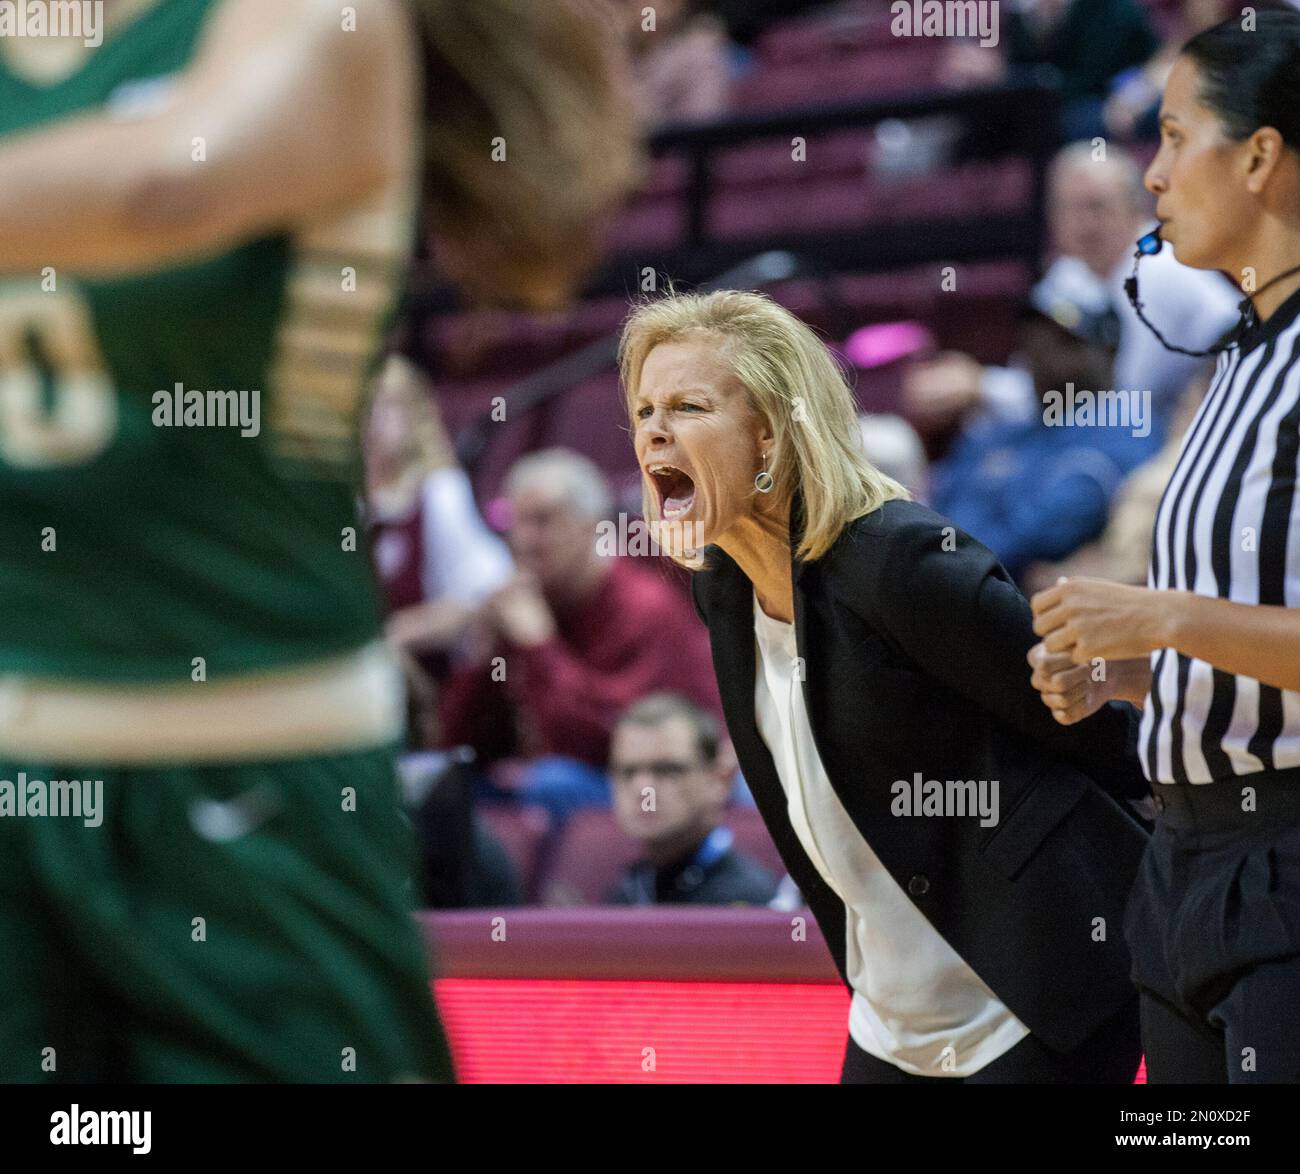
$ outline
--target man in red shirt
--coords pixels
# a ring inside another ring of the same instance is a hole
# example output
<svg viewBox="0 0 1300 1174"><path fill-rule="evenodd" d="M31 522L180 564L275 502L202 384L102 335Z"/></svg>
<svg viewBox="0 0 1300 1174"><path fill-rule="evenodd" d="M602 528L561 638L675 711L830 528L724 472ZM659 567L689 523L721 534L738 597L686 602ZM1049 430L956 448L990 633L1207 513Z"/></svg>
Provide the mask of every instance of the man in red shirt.
<svg viewBox="0 0 1300 1174"><path fill-rule="evenodd" d="M512 580L486 600L478 614L472 648L451 675L442 696L441 714L444 743L473 747L482 766L511 756L531 759L516 776L514 786L522 800L541 804L560 820L577 807L610 803L604 769L616 720L629 704L648 693L671 688L721 716L706 630L695 615L687 597L669 581L676 570L666 560L604 554L597 544L597 524L610 518L613 500L600 469L579 453L550 448L524 457L512 468L504 487L511 509L509 540L518 570Z"/></svg>

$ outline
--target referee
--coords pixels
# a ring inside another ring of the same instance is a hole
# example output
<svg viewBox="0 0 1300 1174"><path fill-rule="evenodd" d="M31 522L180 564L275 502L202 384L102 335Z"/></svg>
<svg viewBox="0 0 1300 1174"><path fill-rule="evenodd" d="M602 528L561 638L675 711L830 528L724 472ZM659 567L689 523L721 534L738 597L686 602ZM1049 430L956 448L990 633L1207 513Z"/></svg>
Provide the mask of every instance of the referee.
<svg viewBox="0 0 1300 1174"><path fill-rule="evenodd" d="M1295 1082L1300 1080L1300 503L1297 499L1297 456L1300 449L1300 14L1260 11L1252 29L1233 18L1187 43L1168 79L1160 114L1161 146L1145 177L1156 198L1161 234L1185 265L1227 272L1247 294L1241 325L1220 349L1214 381L1187 435L1156 516L1147 589L1084 579L1063 580L1032 600L1040 642L1030 654L1034 682L1060 722L1074 723L1113 697L1144 705L1139 748L1159 816L1126 915L1126 930L1142 1004L1144 1050L1152 1082ZM1106 681L1093 682L1099 657L1105 664Z"/></svg>

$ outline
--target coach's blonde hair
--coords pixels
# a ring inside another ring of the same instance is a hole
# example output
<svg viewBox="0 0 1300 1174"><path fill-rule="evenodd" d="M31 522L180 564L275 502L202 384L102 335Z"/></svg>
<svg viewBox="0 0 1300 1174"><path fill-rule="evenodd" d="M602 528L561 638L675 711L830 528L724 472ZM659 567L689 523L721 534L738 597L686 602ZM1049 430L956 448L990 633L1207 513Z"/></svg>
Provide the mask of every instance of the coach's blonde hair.
<svg viewBox="0 0 1300 1174"><path fill-rule="evenodd" d="M608 4L594 0L413 0L426 55L425 202L435 233L475 249L470 292L485 300L542 306L570 295L598 256L598 227L637 182L642 170L641 143L630 98L630 68Z"/></svg>
<svg viewBox="0 0 1300 1174"><path fill-rule="evenodd" d="M642 367L650 351L659 344L698 339L717 339L719 356L747 390L750 406L767 420L774 436L768 468L773 477L778 501L785 501L798 487L804 504L804 529L795 555L805 562L825 555L845 526L891 499L912 496L904 486L875 468L862 451L856 404L843 372L831 352L806 324L769 298L754 292L722 291L706 294L672 294L637 306L624 325L619 360L631 429L636 430L635 404ZM647 520L659 521L656 496L643 484L643 510ZM700 557L674 560L695 570L704 564Z"/></svg>

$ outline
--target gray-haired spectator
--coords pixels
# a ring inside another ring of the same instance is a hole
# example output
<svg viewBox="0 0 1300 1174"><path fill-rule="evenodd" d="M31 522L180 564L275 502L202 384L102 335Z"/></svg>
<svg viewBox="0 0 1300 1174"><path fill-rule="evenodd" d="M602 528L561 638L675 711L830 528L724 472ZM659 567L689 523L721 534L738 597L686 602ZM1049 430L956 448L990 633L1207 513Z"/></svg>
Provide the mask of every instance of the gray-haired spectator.
<svg viewBox="0 0 1300 1174"><path fill-rule="evenodd" d="M1088 301L1107 301L1119 318L1119 335L1112 380L1115 389L1149 395L1155 434L1163 439L1185 386L1205 367L1205 361L1166 350L1140 321L1124 294L1123 282L1130 273L1135 242L1152 224L1155 216L1137 164L1129 154L1111 145L1100 158L1090 143L1074 143L1060 151L1050 166L1048 213L1056 257L1045 278L1080 290L1089 284ZM949 352L930 362L916 364L904 379L903 400L908 416L925 432L941 431L959 420L965 428L985 422L1025 422L1040 411L1040 403L1025 357L1016 354L1008 367L984 367L969 356ZM1172 341L1188 349L1205 349L1237 322L1239 294L1220 274L1184 267L1167 248L1142 262L1141 294L1148 318Z"/></svg>
<svg viewBox="0 0 1300 1174"><path fill-rule="evenodd" d="M517 568L514 578L485 602L479 613L474 648L452 674L442 694L442 730L445 744L472 746L482 764L521 758L530 759L519 772L496 772L522 800L541 804L559 821L577 807L609 804L608 784L604 774L612 731L621 711L635 699L655 690L673 688L720 714L707 635L685 595L668 581L659 555L639 559L629 541L628 552L606 556L598 543L598 524L610 520L611 494L603 475L586 456L564 449L548 449L523 457L509 472L505 487L510 516L508 538ZM614 528L630 535L634 519Z"/></svg>

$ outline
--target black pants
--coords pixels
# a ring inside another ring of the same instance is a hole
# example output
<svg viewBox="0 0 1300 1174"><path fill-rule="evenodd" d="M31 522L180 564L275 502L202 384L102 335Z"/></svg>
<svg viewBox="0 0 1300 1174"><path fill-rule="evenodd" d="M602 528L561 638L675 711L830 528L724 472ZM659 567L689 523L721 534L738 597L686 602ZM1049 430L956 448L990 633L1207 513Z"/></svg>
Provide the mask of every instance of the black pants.
<svg viewBox="0 0 1300 1174"><path fill-rule="evenodd" d="M999 1057L968 1077L935 1077L910 1074L865 1052L850 1037L841 1075L841 1084L1075 1084L1131 1083L1137 1073L1140 1057L1138 1001L1135 996L1121 1011L1075 1050L1067 1054L1053 1052L1031 1033Z"/></svg>
<svg viewBox="0 0 1300 1174"><path fill-rule="evenodd" d="M1133 960L1133 978L1142 994L1143 1041L1151 1083L1290 1083L1300 1081L1300 771L1249 774L1237 780L1202 785L1156 786L1159 817L1125 916L1125 933Z"/></svg>

